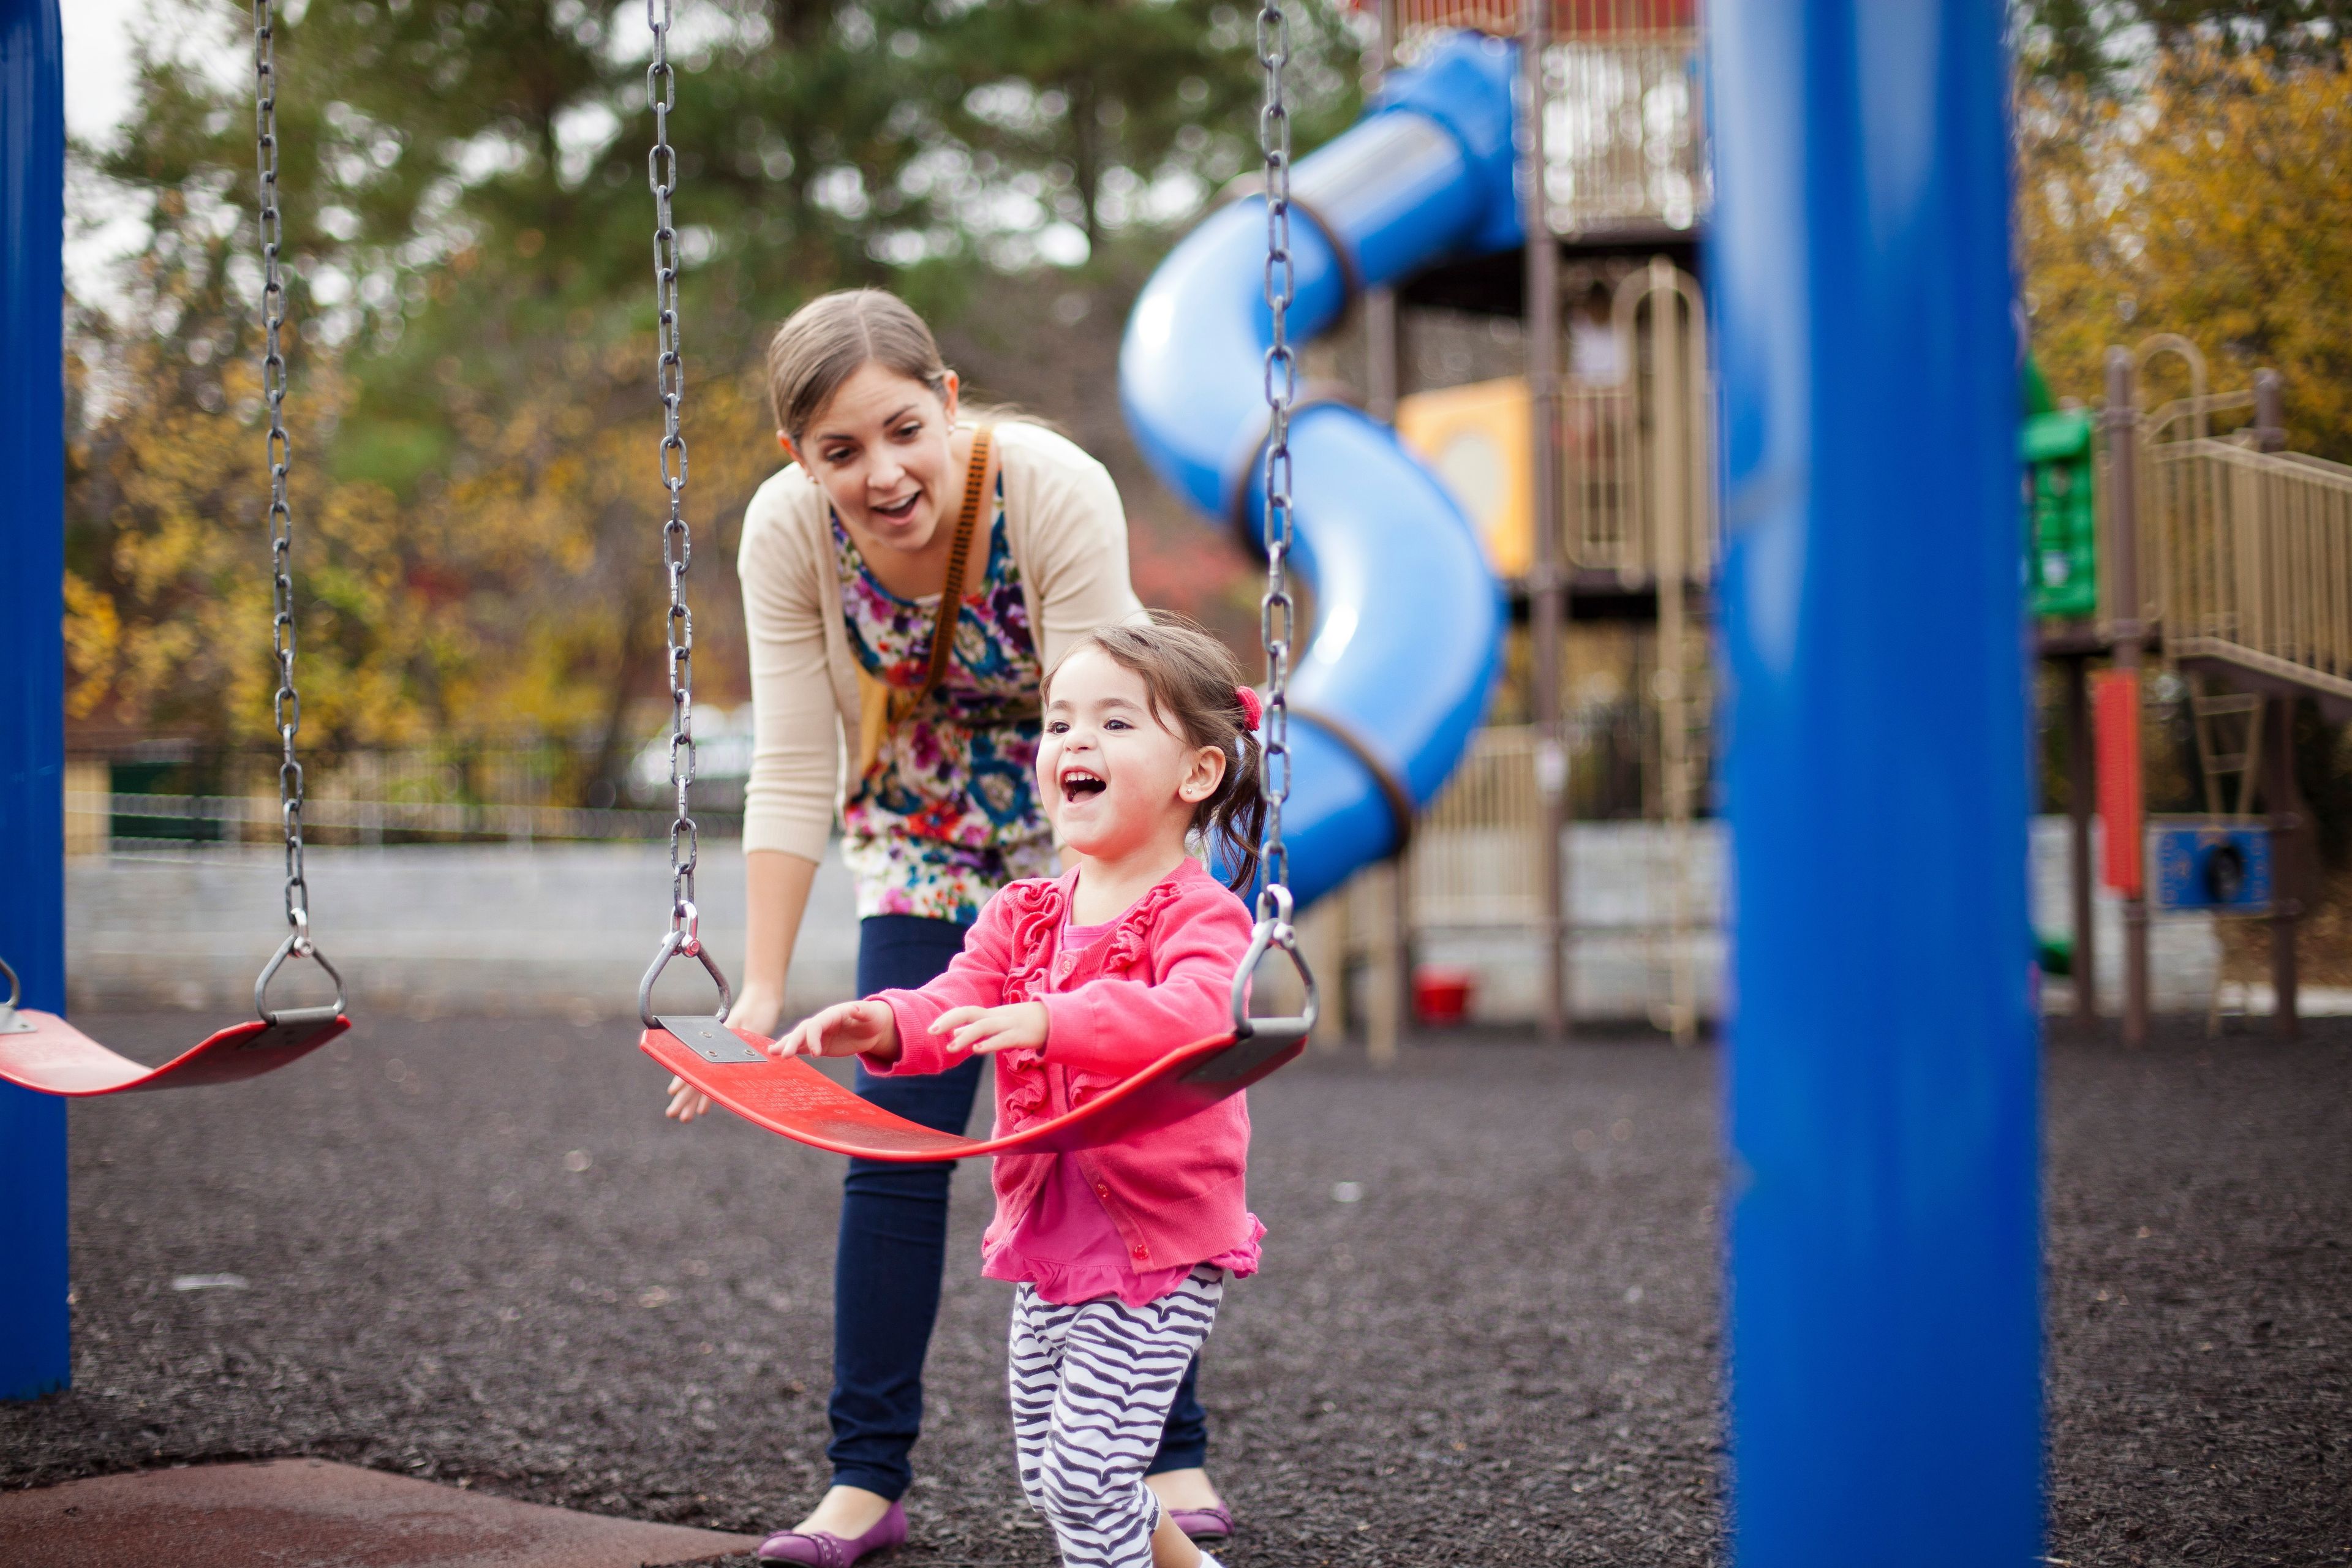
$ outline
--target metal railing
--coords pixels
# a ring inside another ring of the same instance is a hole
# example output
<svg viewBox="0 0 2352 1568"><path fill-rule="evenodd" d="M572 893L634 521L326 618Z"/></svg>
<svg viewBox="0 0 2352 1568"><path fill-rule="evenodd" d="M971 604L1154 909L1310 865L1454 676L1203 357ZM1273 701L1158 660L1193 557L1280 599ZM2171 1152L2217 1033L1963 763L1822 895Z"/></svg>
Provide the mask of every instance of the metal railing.
<svg viewBox="0 0 2352 1568"><path fill-rule="evenodd" d="M667 836L669 814L651 807L661 793L645 785L645 767L631 764L621 782L598 784L614 767L593 742L534 737L490 738L343 752L313 759L304 820L320 843L370 845L456 840L660 840ZM69 756L63 783L68 853L89 853L174 842L191 847L271 842L278 831L275 752L254 747L162 741ZM714 737L713 752L722 763L702 820L706 833L721 838L739 833L750 737L728 731Z"/></svg>
<svg viewBox="0 0 2352 1568"><path fill-rule="evenodd" d="M1698 584L1711 581L1718 557L1706 311L1696 281L1661 258L1623 278L1614 290L1607 330L1614 342L1615 379L1599 382L1573 368L1561 391L1563 521L1569 563L1579 572L1613 572L1626 586L1645 585L1668 577Z"/></svg>
<svg viewBox="0 0 2352 1568"><path fill-rule="evenodd" d="M665 813L650 810L314 798L306 805L305 826L328 829L319 842L377 845L402 840L594 841L664 841L671 820ZM68 787L64 795L68 853L92 853L132 844L268 844L280 821L275 797L134 794ZM740 818L704 813L705 832L715 839L740 834Z"/></svg>
<svg viewBox="0 0 2352 1568"><path fill-rule="evenodd" d="M2137 583L2119 582L2111 505L2115 481L2113 442L2103 437L2097 450L2097 559L2102 563L2096 622L2107 641L2137 595L2136 619L2157 631L2167 661L2214 661L2352 700L2352 468L2300 454L2260 449L2283 438L2283 431L2262 431L2255 390L2210 391L2207 361L2194 342L2171 332L2145 339L2132 353L2135 380L2161 357L2178 360L2188 378L2189 395L2149 408L2136 421L2131 449L2137 529Z"/></svg>
<svg viewBox="0 0 2352 1568"><path fill-rule="evenodd" d="M2244 445L2208 437L2150 443L2144 448L2147 505L2165 652L2172 659L2213 658L2352 699L2352 468L2299 455L2263 453Z"/></svg>
<svg viewBox="0 0 2352 1568"><path fill-rule="evenodd" d="M1485 728L1475 734L1454 776L1417 822L1410 875L1410 924L1415 929L1532 928L1542 924L1545 908L1539 847L1547 812L1534 767L1538 739L1532 726Z"/></svg>
<svg viewBox="0 0 2352 1568"><path fill-rule="evenodd" d="M1676 233L1695 227L1710 205L1696 0L1553 0L1549 43L1544 54L1546 216L1554 233L1577 238ZM1443 34L1465 28L1505 38L1519 35L1523 12L1517 0L1391 0L1396 58L1407 64Z"/></svg>

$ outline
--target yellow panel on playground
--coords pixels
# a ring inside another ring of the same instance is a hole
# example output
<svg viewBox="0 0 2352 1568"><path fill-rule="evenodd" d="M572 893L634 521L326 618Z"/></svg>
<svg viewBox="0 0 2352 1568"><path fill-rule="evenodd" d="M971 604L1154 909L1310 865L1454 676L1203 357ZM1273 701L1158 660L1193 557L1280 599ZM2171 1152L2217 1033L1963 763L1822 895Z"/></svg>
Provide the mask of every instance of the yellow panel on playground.
<svg viewBox="0 0 2352 1568"><path fill-rule="evenodd" d="M1477 530L1495 571L1507 577L1523 576L1532 566L1531 411L1526 382L1517 376L1416 394L1399 399L1394 425L1403 444L1428 461Z"/></svg>

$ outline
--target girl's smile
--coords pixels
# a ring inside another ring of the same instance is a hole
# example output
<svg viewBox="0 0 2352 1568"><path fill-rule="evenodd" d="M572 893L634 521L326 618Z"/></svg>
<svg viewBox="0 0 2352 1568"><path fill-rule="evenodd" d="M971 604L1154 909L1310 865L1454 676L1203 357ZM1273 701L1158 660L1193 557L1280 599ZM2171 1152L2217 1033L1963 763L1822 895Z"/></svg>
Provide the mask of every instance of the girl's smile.
<svg viewBox="0 0 2352 1568"><path fill-rule="evenodd" d="M1040 792L1065 842L1090 858L1118 858L1166 840L1181 856L1192 806L1215 791L1228 760L1219 748L1192 746L1154 711L1145 679L1096 648L1085 646L1069 657L1055 673L1036 763Z"/></svg>

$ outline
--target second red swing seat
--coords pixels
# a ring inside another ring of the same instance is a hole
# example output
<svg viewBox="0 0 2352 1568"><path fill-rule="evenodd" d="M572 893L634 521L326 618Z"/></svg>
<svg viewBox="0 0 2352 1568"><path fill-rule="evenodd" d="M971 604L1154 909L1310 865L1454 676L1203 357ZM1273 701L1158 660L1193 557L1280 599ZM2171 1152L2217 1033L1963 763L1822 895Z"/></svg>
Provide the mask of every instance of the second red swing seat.
<svg viewBox="0 0 2352 1568"><path fill-rule="evenodd" d="M263 1075L310 1053L350 1029L341 976L299 931L284 942L264 969L254 991L257 1017L217 1031L164 1064L151 1068L110 1049L51 1012L16 1006L22 994L15 971L0 959L0 976L7 980L7 998L0 1006L0 1080L35 1092L69 1099L232 1082ZM335 981L335 1002L305 1007L271 1009L266 996L269 982L290 955L311 959Z"/></svg>
<svg viewBox="0 0 2352 1568"><path fill-rule="evenodd" d="M232 1082L266 1074L315 1050L350 1029L350 1020L336 1008L282 1011L275 1020L253 1019L220 1030L168 1062L152 1068L131 1060L96 1041L55 1015L33 1009L17 1010L13 1022L26 1026L0 1035L0 1079L36 1092L70 1099Z"/></svg>

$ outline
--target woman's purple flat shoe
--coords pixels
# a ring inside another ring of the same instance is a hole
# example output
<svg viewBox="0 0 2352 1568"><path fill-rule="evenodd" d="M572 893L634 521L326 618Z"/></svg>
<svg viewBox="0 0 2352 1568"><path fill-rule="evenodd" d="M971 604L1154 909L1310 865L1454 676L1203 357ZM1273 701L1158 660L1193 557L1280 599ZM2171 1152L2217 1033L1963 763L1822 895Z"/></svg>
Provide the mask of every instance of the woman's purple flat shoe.
<svg viewBox="0 0 2352 1568"><path fill-rule="evenodd" d="M1234 1521L1230 1511L1223 1504L1203 1509L1171 1509L1168 1513L1183 1533L1195 1542L1225 1540L1231 1537L1234 1530Z"/></svg>
<svg viewBox="0 0 2352 1568"><path fill-rule="evenodd" d="M901 1503L894 1501L875 1526L853 1541L826 1531L781 1531L771 1536L757 1549L756 1561L762 1563L789 1563L804 1565L808 1568L849 1568L869 1553L903 1544L908 1537L907 1517Z"/></svg>

